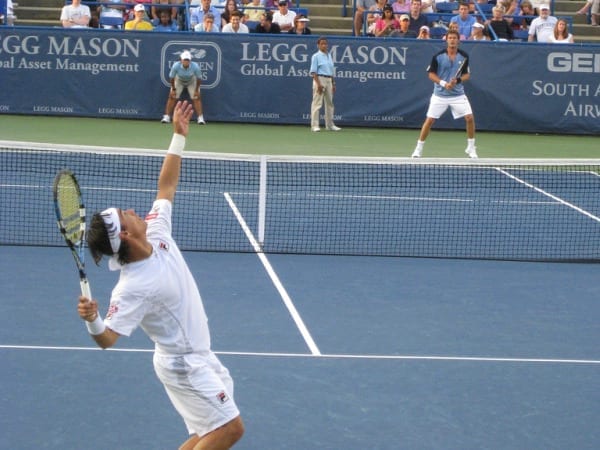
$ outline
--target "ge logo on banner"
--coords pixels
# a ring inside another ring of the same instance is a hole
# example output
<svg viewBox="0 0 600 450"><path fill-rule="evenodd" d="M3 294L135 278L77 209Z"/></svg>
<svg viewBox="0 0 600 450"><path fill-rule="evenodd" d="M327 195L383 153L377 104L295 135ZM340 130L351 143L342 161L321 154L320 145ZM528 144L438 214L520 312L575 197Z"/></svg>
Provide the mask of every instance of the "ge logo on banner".
<svg viewBox="0 0 600 450"><path fill-rule="evenodd" d="M199 65L202 73L202 89L211 89L217 86L220 82L221 70L221 50L219 46L214 43L209 42L189 41L169 41L163 45L161 52L161 80L165 86L170 86L169 75L170 70L173 64L180 60L180 56L183 51L189 51L192 56L192 61Z"/></svg>

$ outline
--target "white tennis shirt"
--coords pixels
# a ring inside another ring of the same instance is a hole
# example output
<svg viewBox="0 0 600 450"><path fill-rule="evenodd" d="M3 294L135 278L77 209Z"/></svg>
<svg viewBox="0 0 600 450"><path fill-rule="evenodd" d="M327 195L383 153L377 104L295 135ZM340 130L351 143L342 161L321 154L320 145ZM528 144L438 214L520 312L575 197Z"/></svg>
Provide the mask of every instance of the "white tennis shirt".
<svg viewBox="0 0 600 450"><path fill-rule="evenodd" d="M105 319L106 326L121 335L129 336L139 325L155 344L155 349L159 354L174 355L210 351L210 335L206 315L197 285L180 251L171 235L171 219L172 205L169 200L155 200L151 210L145 218L148 225L146 235L153 248L152 255L147 259L124 265L121 270L119 280L112 293L109 310Z"/></svg>

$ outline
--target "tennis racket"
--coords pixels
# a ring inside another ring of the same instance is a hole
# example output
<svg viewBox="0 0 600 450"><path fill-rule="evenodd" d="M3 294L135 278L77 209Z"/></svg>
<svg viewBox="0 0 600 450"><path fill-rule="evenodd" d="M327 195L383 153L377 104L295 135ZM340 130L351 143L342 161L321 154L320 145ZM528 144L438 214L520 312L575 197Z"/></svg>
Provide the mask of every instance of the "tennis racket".
<svg viewBox="0 0 600 450"><path fill-rule="evenodd" d="M467 60L468 59L464 58L463 59L460 63L458 68L453 78L457 80L460 76L462 72L464 66Z"/></svg>
<svg viewBox="0 0 600 450"><path fill-rule="evenodd" d="M62 170L55 178L53 188L54 203L58 226L60 231L74 258L79 274L82 295L91 300L91 292L85 271L84 254L84 242L86 226L85 209L83 202L79 185L73 173L67 170Z"/></svg>

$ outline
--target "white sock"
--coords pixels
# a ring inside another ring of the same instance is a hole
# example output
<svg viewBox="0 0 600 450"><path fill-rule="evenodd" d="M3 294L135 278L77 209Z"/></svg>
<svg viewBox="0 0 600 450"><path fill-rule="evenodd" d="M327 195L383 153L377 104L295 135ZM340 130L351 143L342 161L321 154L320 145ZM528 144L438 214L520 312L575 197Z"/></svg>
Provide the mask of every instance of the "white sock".
<svg viewBox="0 0 600 450"><path fill-rule="evenodd" d="M468 148L475 148L475 139L473 138L471 139L467 139L468 144Z"/></svg>
<svg viewBox="0 0 600 450"><path fill-rule="evenodd" d="M417 143L416 149L422 150L424 146L425 141L418 140Z"/></svg>

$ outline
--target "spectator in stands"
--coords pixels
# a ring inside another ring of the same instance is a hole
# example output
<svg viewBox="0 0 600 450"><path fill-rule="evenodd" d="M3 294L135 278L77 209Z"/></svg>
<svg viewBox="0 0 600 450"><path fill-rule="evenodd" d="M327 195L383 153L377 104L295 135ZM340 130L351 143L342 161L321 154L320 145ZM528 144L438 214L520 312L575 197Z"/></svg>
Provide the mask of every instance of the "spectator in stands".
<svg viewBox="0 0 600 450"><path fill-rule="evenodd" d="M135 15L134 19L130 20L125 23L125 30L134 31L152 31L153 27L151 23L146 18L146 13L145 8L143 4L137 4L134 8L134 13Z"/></svg>
<svg viewBox="0 0 600 450"><path fill-rule="evenodd" d="M421 5L421 12L422 14L426 14L435 13L434 9L435 5L437 2L434 0L422 0Z"/></svg>
<svg viewBox="0 0 600 450"><path fill-rule="evenodd" d="M289 34L304 35L308 35L313 34L307 24L310 20L301 14L297 14L295 18L294 23L294 28L288 32Z"/></svg>
<svg viewBox="0 0 600 450"><path fill-rule="evenodd" d="M98 6L97 10L99 14L100 24L102 24L102 18L109 17L123 20L124 16L125 6L121 5L122 1L120 0L105 0L106 3ZM116 26L106 25L101 25L102 28L117 28Z"/></svg>
<svg viewBox="0 0 600 450"><path fill-rule="evenodd" d="M517 0L498 0L496 4L496 6L500 6L504 7L504 15L507 16L512 16L518 14L519 5L519 1ZM507 17L506 20L508 20Z"/></svg>
<svg viewBox="0 0 600 450"><path fill-rule="evenodd" d="M376 0L356 0L356 7L354 17L354 36L360 36L362 35L364 20L364 12L369 10L372 6L376 5Z"/></svg>
<svg viewBox="0 0 600 450"><path fill-rule="evenodd" d="M273 23L277 23L279 26L281 31L286 33L293 28L294 24L294 19L297 14L293 11L289 10L287 0L279 0L278 5L278 10L273 15Z"/></svg>
<svg viewBox="0 0 600 450"><path fill-rule="evenodd" d="M165 32L174 32L178 31L178 24L176 20L172 17L172 13L170 9L162 9L158 10L159 18L153 20L154 31Z"/></svg>
<svg viewBox="0 0 600 450"><path fill-rule="evenodd" d="M133 5L131 8L127 9L124 16L126 21L129 20L133 20L135 17L135 9L134 9L137 4L145 4L148 5L144 7L144 14L145 12L144 19L150 22L151 18L150 14L151 8L149 4L153 3L153 0L123 0L122 3L129 3Z"/></svg>
<svg viewBox="0 0 600 450"><path fill-rule="evenodd" d="M261 15L261 19L255 30L256 33L279 34L281 33L281 29L277 23L273 23L273 18L270 11L267 11Z"/></svg>
<svg viewBox="0 0 600 450"><path fill-rule="evenodd" d="M178 8L175 6L159 6L162 5L167 5L178 4L183 3L183 0L153 0L152 3L153 3L150 10L150 16L153 23L158 23L160 18L160 14L163 9L167 9L169 12L169 14L173 20L177 19L178 12Z"/></svg>
<svg viewBox="0 0 600 450"><path fill-rule="evenodd" d="M553 33L550 37L549 42L554 43L574 43L574 39L573 35L569 32L568 28L568 24L566 20L562 18L559 18L556 23Z"/></svg>
<svg viewBox="0 0 600 450"><path fill-rule="evenodd" d="M247 21L260 22L261 15L267 10L261 5L261 0L253 0L244 8L244 12Z"/></svg>
<svg viewBox="0 0 600 450"><path fill-rule="evenodd" d="M484 32L484 25L478 22L477 22L473 24L471 36L470 35L469 40L474 41L485 41L489 40L489 38Z"/></svg>
<svg viewBox="0 0 600 450"><path fill-rule="evenodd" d="M392 36L396 37L409 38L416 38L418 34L409 28L410 22L410 18L407 14L403 14L400 18L400 30L393 32Z"/></svg>
<svg viewBox="0 0 600 450"><path fill-rule="evenodd" d="M459 26L457 22L450 22L448 25L448 27L446 35L444 35L442 39L446 41L447 35L450 31L457 32L458 32L459 28Z"/></svg>
<svg viewBox="0 0 600 450"><path fill-rule="evenodd" d="M342 130L333 123L334 111L333 96L336 90L336 85L334 77L335 73L335 69L332 57L328 51L328 40L324 37L319 37L317 41L318 51L312 55L311 59L310 74L313 80L312 87L311 120L311 130L314 132L320 132L319 121L320 111L324 101L325 105L325 121L326 129L330 131L338 131Z"/></svg>
<svg viewBox="0 0 600 450"><path fill-rule="evenodd" d="M242 23L242 13L239 10L231 12L230 17L230 21L222 28L222 33L249 33L249 29L246 25Z"/></svg>
<svg viewBox="0 0 600 450"><path fill-rule="evenodd" d="M190 14L191 30L200 31L196 28L199 24L202 29L203 18L204 20L204 15L209 13L213 15L213 21L215 17L216 18L220 18L221 12L217 9L211 5L211 0L200 0L201 3L200 6L191 10ZM220 19L217 25L216 23L218 29L220 29Z"/></svg>
<svg viewBox="0 0 600 450"><path fill-rule="evenodd" d="M221 17L221 30L226 24L230 23L231 15L234 11L240 12L240 11L235 0L226 0L224 4L223 12L222 13L220 17Z"/></svg>
<svg viewBox="0 0 600 450"><path fill-rule="evenodd" d="M81 5L81 0L72 0L72 4L62 7L60 19L64 28L87 28L91 18L90 8L86 5Z"/></svg>
<svg viewBox="0 0 600 450"><path fill-rule="evenodd" d="M458 15L452 17L450 22L456 22L459 27L460 40L464 40L468 39L471 35L471 29L476 20L474 16L469 14L469 3L460 3L459 7L459 11Z"/></svg>
<svg viewBox="0 0 600 450"><path fill-rule="evenodd" d="M400 19L400 15L404 14L408 14L410 11L411 0L396 0L391 4L396 19L398 20Z"/></svg>
<svg viewBox="0 0 600 450"><path fill-rule="evenodd" d="M430 29L427 25L423 25L420 29L418 34L417 39L431 39L430 33Z"/></svg>
<svg viewBox="0 0 600 450"><path fill-rule="evenodd" d="M367 36L375 36L375 27L377 20L383 16L383 9L387 4L387 0L376 0L376 4L369 8L369 13L367 16Z"/></svg>
<svg viewBox="0 0 600 450"><path fill-rule="evenodd" d="M376 37L381 37L393 35L391 34L400 30L400 24L398 20L394 17L394 12L392 6L386 4L383 9L383 16L376 21L374 33ZM403 15L407 18L409 16Z"/></svg>
<svg viewBox="0 0 600 450"><path fill-rule="evenodd" d="M434 84L433 94L431 97L425 120L422 126L416 147L412 154L412 158L421 158L425 142L434 123L450 108L454 119L464 117L466 126L467 138L467 146L465 153L474 160L478 157L475 144L475 124L474 117L470 103L464 91L464 82L470 80L469 57L467 53L459 49L460 34L456 31L449 31L446 38L447 48L443 51L436 51L427 69L429 78Z"/></svg>
<svg viewBox="0 0 600 450"><path fill-rule="evenodd" d="M14 5L12 1L13 0L6 0L6 11L4 16L0 15L0 24L11 26L13 26L15 21L16 17L14 14Z"/></svg>
<svg viewBox="0 0 600 450"><path fill-rule="evenodd" d="M423 25L429 25L426 15L422 13L422 0L411 0L410 12L409 16L409 29L413 31L417 34L419 33L420 29Z"/></svg>
<svg viewBox="0 0 600 450"><path fill-rule="evenodd" d="M277 9L279 4L279 0L261 0L261 2L266 8L273 9ZM292 8L293 4L292 0L288 0L287 2L288 8Z"/></svg>
<svg viewBox="0 0 600 450"><path fill-rule="evenodd" d="M542 43L547 43L553 34L557 19L556 17L550 15L550 7L546 4L539 5L540 16L533 20L529 29L528 40L530 42L536 41Z"/></svg>
<svg viewBox="0 0 600 450"><path fill-rule="evenodd" d="M218 26L215 22L215 16L211 13L207 13L203 15L202 23L198 24L194 27L194 31L199 32L206 32L217 33L221 31Z"/></svg>
<svg viewBox="0 0 600 450"><path fill-rule="evenodd" d="M523 16L536 16L532 3L528 0L523 0L519 6L519 11L516 15ZM520 18L515 18L512 25L518 29L526 30L530 28L531 23L534 19L534 17L524 17Z"/></svg>
<svg viewBox="0 0 600 450"><path fill-rule="evenodd" d="M504 41L510 41L514 39L513 29L511 24L504 18L504 6L495 6L492 10L492 17L490 20L486 21L486 25L493 30L496 36L495 40ZM490 31L491 38L494 39L493 35Z"/></svg>
<svg viewBox="0 0 600 450"><path fill-rule="evenodd" d="M197 115L197 124L206 125L203 115L200 90L202 74L198 64L191 61L192 55L188 50L181 52L180 61L175 62L171 68L169 75L171 86L164 114L160 123L171 123L170 117L177 100L181 98L184 90L186 90L192 102L195 111Z"/></svg>
<svg viewBox="0 0 600 450"><path fill-rule="evenodd" d="M577 14L583 15L588 13L591 8L591 26L600 26L600 0L587 0L585 5L581 9L577 11Z"/></svg>

